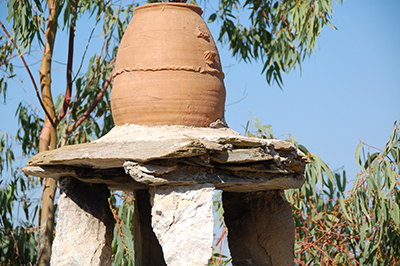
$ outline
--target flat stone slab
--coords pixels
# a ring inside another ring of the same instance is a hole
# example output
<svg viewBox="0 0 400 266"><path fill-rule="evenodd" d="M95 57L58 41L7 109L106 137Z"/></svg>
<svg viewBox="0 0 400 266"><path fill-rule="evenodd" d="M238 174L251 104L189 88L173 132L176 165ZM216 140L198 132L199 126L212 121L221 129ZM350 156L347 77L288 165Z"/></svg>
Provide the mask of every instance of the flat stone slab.
<svg viewBox="0 0 400 266"><path fill-rule="evenodd" d="M26 174L42 177L59 178L65 176L71 176L86 182L107 184L110 189L116 189L135 190L153 186L174 185L191 185L201 183L212 183L216 188L228 191L247 192L263 190L296 188L301 187L304 182L304 174L305 166L309 159L291 143L285 141L273 139L261 139L242 136L238 133L228 128L203 128L180 126L153 126L126 125L114 127L108 134L97 140L89 143L65 146L56 150L42 152L31 158L23 169Z"/></svg>

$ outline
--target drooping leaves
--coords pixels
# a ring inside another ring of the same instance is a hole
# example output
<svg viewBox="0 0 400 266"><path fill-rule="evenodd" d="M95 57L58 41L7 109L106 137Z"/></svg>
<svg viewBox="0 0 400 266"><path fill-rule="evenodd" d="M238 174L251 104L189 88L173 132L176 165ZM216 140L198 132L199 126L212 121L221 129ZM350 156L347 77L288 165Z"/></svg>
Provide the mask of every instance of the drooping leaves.
<svg viewBox="0 0 400 266"><path fill-rule="evenodd" d="M400 265L400 173L399 146L400 132L399 127L400 119L394 125L392 133L388 142L382 150L377 150L362 142L356 148L356 160L362 168L355 179L353 189L346 188L348 183L345 171L332 173L328 166L319 156L312 154L303 146L298 144L293 136L287 139L308 156L311 161L307 166L305 175L306 181L301 189L285 191L286 197L292 206L296 230L295 259L297 264L304 265ZM257 120L254 124L257 133L251 133L251 128L246 130L247 134L267 138L268 132L259 131L261 123Z"/></svg>
<svg viewBox="0 0 400 266"><path fill-rule="evenodd" d="M232 0L224 0L220 2L218 12L210 15L209 22L213 22L217 16L217 13L222 24L218 40L222 42L228 42L232 55L246 62L251 62L251 60L261 60L264 65L261 73L265 73L268 84L276 82L278 86L282 88L283 82L282 73L288 73L296 66L301 67L301 63L307 55L311 55L317 43L319 35L323 27L327 25L334 28L330 21L333 11L332 4L332 0L324 0L320 1L316 0L304 1L294 0L272 1L246 0L248 1ZM239 15L249 16L247 20L242 19Z"/></svg>

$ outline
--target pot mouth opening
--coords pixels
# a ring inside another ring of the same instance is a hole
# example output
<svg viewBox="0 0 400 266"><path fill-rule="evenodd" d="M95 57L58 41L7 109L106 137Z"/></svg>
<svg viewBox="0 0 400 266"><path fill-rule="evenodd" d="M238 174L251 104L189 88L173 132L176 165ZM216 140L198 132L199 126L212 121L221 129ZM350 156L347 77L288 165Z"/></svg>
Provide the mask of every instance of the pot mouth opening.
<svg viewBox="0 0 400 266"><path fill-rule="evenodd" d="M168 2L169 3L163 2L159 2L161 3L152 3L143 5L135 8L134 10L136 11L147 8L160 7L169 7L173 6L176 7L187 8L191 9L200 15L202 15L203 11L202 10L199 6L191 4L184 3Z"/></svg>

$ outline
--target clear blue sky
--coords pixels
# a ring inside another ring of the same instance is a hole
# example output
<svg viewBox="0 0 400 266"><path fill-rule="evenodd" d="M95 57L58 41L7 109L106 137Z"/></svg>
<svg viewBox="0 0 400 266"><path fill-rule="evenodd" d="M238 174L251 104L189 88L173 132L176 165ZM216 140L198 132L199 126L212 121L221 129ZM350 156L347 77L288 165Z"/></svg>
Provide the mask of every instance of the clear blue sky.
<svg viewBox="0 0 400 266"><path fill-rule="evenodd" d="M226 74L225 83L227 91L227 104L233 103L242 98L243 93L247 92L247 97L238 103L226 106L226 119L230 127L240 133L244 133L243 127L253 114L264 124L271 124L276 136L291 133L312 152L320 155L332 169L345 168L349 179L353 179L357 172L354 154L360 139L381 149L388 139L394 121L400 118L400 73L399 69L400 55L400 17L397 12L400 8L400 1L396 0L379 1L365 0L363 1L346 1L343 6L334 4L335 12L332 21L338 30L326 27L323 31L314 55L304 61L302 74L297 70L284 77L284 87L282 92L277 86L270 86L266 83L264 75L260 74L262 67L260 63L247 64L242 62L237 64L236 59L232 58L226 46L218 45L223 66L235 65L224 69ZM7 106L0 105L0 129L15 134L17 125L14 115L16 107L21 99L30 100L22 89L15 82L10 82ZM59 37L65 38L56 42L55 58L59 61L66 62L66 34L59 31ZM53 85L59 93L64 92L65 66L53 64L60 76L53 77ZM76 55L82 54L87 38L89 29L78 29ZM17 70L22 74L22 85L34 103L38 106L32 85L21 68ZM0 20L6 25L6 2L0 2ZM216 39L219 29L216 22L209 26ZM206 9L205 19L212 13ZM35 77L38 83L38 73L34 72ZM41 54L36 53L38 60Z"/></svg>
<svg viewBox="0 0 400 266"><path fill-rule="evenodd" d="M380 1L365 0L363 1L347 1L342 5L334 5L333 23L338 29L324 28L314 54L302 64L303 72L297 71L284 76L284 87L282 92L277 86L267 86L264 75L260 75L261 64L249 64L241 63L230 68L225 80L228 104L239 100L246 89L248 96L240 102L226 107L226 118L230 127L243 134L243 127L253 114L264 124L271 124L276 136L289 133L293 133L298 141L306 146L308 150L321 156L332 169L345 168L349 180L354 178L357 172L355 157L355 149L360 140L381 149L389 139L394 121L400 118L400 19L398 12L400 8L400 0ZM220 49L223 65L228 65L236 62L225 49ZM216 35L217 30L212 34Z"/></svg>

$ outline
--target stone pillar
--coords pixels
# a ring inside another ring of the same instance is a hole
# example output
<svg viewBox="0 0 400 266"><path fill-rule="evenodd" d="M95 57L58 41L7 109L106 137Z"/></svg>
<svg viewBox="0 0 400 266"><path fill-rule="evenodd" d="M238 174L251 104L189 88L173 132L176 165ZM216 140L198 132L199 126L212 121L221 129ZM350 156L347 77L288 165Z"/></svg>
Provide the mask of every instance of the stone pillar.
<svg viewBox="0 0 400 266"><path fill-rule="evenodd" d="M198 185L175 187L155 187L151 189L152 215L152 227L162 247L165 261L168 266L206 266L212 255L213 233L214 222L213 221L213 206L214 186L211 184L198 184Z"/></svg>
<svg viewBox="0 0 400 266"><path fill-rule="evenodd" d="M265 266L288 266L294 265L294 244L295 230L291 207L284 197L283 191L272 190L272 191L245 193L227 192L223 192L224 219L228 230L228 242L234 266L248 266L252 265Z"/></svg>
<svg viewBox="0 0 400 266"><path fill-rule="evenodd" d="M110 209L108 200L110 192L106 185L84 183L73 178L67 177L60 180L60 185L61 189L58 204L59 209L58 214L56 232L52 247L51 265L60 266L79 266L84 265L89 266L104 266L111 265L111 256L112 254L111 245L113 237L114 221L112 213Z"/></svg>

